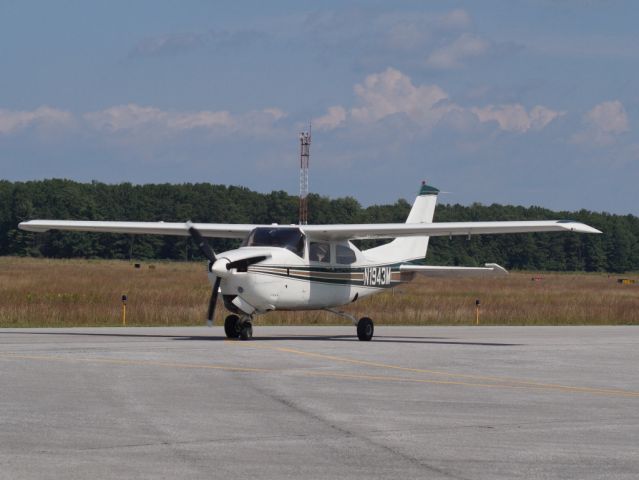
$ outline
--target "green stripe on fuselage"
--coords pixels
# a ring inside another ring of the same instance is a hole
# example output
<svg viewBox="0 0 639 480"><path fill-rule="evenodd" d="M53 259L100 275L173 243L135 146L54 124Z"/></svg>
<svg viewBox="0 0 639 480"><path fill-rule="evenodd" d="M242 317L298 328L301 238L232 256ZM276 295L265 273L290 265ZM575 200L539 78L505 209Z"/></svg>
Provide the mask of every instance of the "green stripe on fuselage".
<svg viewBox="0 0 639 480"><path fill-rule="evenodd" d="M363 267L336 267L302 266L297 267L268 265L255 265L249 267L249 272L275 276L310 282L370 287L375 288L388 288L398 285L402 281L392 278L392 273L400 273L399 263L390 265L379 265Z"/></svg>

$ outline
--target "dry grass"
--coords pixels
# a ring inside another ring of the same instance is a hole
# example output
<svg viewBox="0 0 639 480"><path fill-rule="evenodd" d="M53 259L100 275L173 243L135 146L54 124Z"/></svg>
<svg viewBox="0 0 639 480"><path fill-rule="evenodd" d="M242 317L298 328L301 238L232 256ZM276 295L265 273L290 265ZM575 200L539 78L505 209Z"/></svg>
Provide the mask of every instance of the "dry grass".
<svg viewBox="0 0 639 480"><path fill-rule="evenodd" d="M0 327L121 326L121 294L128 294L127 321L128 326L174 325L203 325L210 291L203 263L143 263L140 269L125 261L49 260L3 257L0 261ZM370 316L379 324L428 325L469 325L475 322L475 299L481 299L481 323L495 325L540 325L639 324L639 277L635 275L623 276L638 279L638 284L623 286L616 283L618 277L601 274L543 274L543 281L532 281L533 273L515 273L506 277L493 279L437 279L417 278L414 282L349 305L346 310L357 316ZM274 312L258 318L257 324L347 324L345 320L325 312ZM219 325L226 313L220 302L215 321Z"/></svg>

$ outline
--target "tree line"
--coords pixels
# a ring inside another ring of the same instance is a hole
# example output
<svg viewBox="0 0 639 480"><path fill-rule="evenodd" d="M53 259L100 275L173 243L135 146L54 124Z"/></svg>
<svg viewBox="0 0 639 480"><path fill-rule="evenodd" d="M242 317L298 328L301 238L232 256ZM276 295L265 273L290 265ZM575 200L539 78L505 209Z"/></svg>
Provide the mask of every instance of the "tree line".
<svg viewBox="0 0 639 480"><path fill-rule="evenodd" d="M88 220L153 221L184 221L222 223L290 224L297 222L298 198L283 191L260 193L241 187L205 183L187 184L107 184L99 182L83 183L60 179L14 182L0 180L0 255L38 256L60 258L158 259L191 260L202 258L193 242L187 237L51 232L36 234L17 229L18 222L36 218ZM510 269L566 271L598 271L619 272L639 270L639 218L632 215L616 215L582 210L574 212L556 212L544 208L475 203L468 206L456 204L440 204L435 211L435 221L470 221L571 219L583 222L603 231L602 235L555 233L500 235L479 235L470 237L436 237L431 239L426 261L430 264L475 266L490 262L498 263ZM411 203L401 199L392 204L363 207L352 197L333 199L311 193L309 197L309 223L321 224L338 223L381 223L404 222L411 207ZM226 239L211 239L212 247L218 251L235 247L239 242Z"/></svg>

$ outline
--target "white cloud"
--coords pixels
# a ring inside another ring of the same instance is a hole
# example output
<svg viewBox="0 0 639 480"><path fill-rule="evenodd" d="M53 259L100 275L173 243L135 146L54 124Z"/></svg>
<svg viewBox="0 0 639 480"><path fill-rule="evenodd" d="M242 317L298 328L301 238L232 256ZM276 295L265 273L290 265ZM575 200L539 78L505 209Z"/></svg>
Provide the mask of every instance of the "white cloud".
<svg viewBox="0 0 639 480"><path fill-rule="evenodd" d="M176 133L198 129L217 134L231 134L241 131L252 135L265 134L273 127L274 123L286 116L285 112L276 108L272 108L235 115L225 110L215 111L206 110L194 112L183 112L167 111L154 107L141 106L136 104L114 106L100 111L88 113L84 115L85 120L95 129L109 132L124 132L146 130L154 130L158 133Z"/></svg>
<svg viewBox="0 0 639 480"><path fill-rule="evenodd" d="M477 108L471 108L471 110L479 119L482 122L496 121L502 130L518 132L525 132L529 130L541 130L549 123L556 118L565 114L565 112L555 111L541 105L535 106L529 113L521 104L509 104L497 106L489 105L485 107Z"/></svg>
<svg viewBox="0 0 639 480"><path fill-rule="evenodd" d="M345 122L347 117L347 111L341 106L333 106L329 108L327 114L317 118L313 119L312 125L321 130L332 130L336 128Z"/></svg>
<svg viewBox="0 0 639 480"><path fill-rule="evenodd" d="M583 122L586 127L584 130L573 135L570 140L574 143L588 145L603 146L611 144L615 142L618 135L629 131L629 121L623 104L618 100L601 102L584 115Z"/></svg>
<svg viewBox="0 0 639 480"><path fill-rule="evenodd" d="M469 27L471 23L471 19L469 14L463 9L456 9L442 15L439 20L439 24L446 27L451 28L465 28Z"/></svg>
<svg viewBox="0 0 639 480"><path fill-rule="evenodd" d="M415 86L409 77L395 69L389 68L383 72L367 76L363 84L357 84L354 89L362 105L351 109L351 115L353 120L364 123L374 122L390 115L401 113L405 114L413 120L426 127L431 127L435 124L447 113L456 108L448 102L448 96L445 91L436 85L427 85Z"/></svg>
<svg viewBox="0 0 639 480"><path fill-rule="evenodd" d="M619 100L600 103L587 113L585 118L587 123L601 131L610 134L619 134L629 130L628 119L623 105Z"/></svg>
<svg viewBox="0 0 639 480"><path fill-rule="evenodd" d="M272 107L274 108L267 108L259 112L267 116L271 116L274 120L279 120L286 117L287 113L282 110L278 108Z"/></svg>
<svg viewBox="0 0 639 480"><path fill-rule="evenodd" d="M136 44L129 54L129 57L138 57L164 55L171 54L175 54L193 49L203 45L205 39L204 35L196 33L185 33L183 34L166 34L147 38Z"/></svg>
<svg viewBox="0 0 639 480"><path fill-rule="evenodd" d="M435 41L439 38L446 38L450 35L454 35L470 26L471 19L468 13L462 9L457 9L440 15L436 15L420 12L383 14L376 18L372 18L368 24L373 24L372 28L378 31L374 34L382 41L382 47L388 47L393 51L412 52L422 58L425 50L431 50Z"/></svg>
<svg viewBox="0 0 639 480"><path fill-rule="evenodd" d="M130 59L149 57L168 56L184 53L207 47L216 50L233 49L265 42L270 38L266 33L252 30L237 30L229 31L218 31L178 33L169 33L146 38L137 43L130 51L128 55Z"/></svg>
<svg viewBox="0 0 639 480"><path fill-rule="evenodd" d="M461 68L463 60L485 54L488 50L490 46L489 42L475 35L468 33L464 33L451 43L433 51L428 57L426 63L429 67L441 69Z"/></svg>
<svg viewBox="0 0 639 480"><path fill-rule="evenodd" d="M350 109L343 106L332 106L325 115L314 120L313 124L321 129L328 130L346 126L349 122L364 124L374 123L392 115L402 114L418 125L423 131L428 132L438 123L457 130L468 130L473 122L495 122L501 130L513 132L523 132L541 130L556 118L566 113L561 111L556 111L544 106L538 105L529 110L519 104L465 108L453 102L442 88L436 85L415 85L409 77L396 69L389 68L385 71L367 76L362 84L355 85L354 89L359 104Z"/></svg>
<svg viewBox="0 0 639 480"><path fill-rule="evenodd" d="M164 112L157 108L151 107L145 107L134 104L129 104L110 107L104 110L85 114L84 118L88 121L90 125L99 130L104 130L114 132L138 128L145 125L167 123L168 113Z"/></svg>
<svg viewBox="0 0 639 480"><path fill-rule="evenodd" d="M20 111L0 109L0 134L8 135L32 126L65 126L70 125L73 121L73 116L70 112L56 109L46 106L42 106L32 111Z"/></svg>

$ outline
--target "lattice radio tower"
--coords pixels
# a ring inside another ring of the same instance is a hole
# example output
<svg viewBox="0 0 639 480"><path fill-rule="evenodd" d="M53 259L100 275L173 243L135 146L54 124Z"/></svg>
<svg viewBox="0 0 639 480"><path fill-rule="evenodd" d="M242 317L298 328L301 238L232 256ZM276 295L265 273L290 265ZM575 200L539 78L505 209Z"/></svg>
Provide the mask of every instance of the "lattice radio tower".
<svg viewBox="0 0 639 480"><path fill-rule="evenodd" d="M300 133L300 184L299 207L299 225L306 225L308 222L308 206L309 182L309 165L310 155L311 133L311 127L309 123L309 131Z"/></svg>

